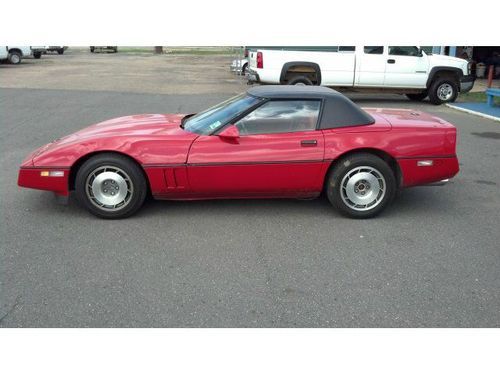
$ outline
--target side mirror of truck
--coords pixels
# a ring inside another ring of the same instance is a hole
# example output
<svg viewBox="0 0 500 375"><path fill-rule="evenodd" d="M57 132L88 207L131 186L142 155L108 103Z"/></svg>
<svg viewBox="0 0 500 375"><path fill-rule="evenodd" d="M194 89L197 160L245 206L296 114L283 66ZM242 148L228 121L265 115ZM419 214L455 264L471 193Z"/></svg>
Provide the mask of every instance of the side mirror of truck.
<svg viewBox="0 0 500 375"><path fill-rule="evenodd" d="M420 48L418 48L418 57L422 57L423 55L423 50L420 46Z"/></svg>

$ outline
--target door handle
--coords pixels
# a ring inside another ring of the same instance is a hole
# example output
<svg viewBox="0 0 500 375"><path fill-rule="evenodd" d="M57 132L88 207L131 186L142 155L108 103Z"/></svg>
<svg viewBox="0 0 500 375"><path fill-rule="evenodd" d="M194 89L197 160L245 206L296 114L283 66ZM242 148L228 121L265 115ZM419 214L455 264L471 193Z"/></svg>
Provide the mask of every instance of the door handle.
<svg viewBox="0 0 500 375"><path fill-rule="evenodd" d="M313 147L317 145L317 140L302 140L301 142L301 146L304 147Z"/></svg>
<svg viewBox="0 0 500 375"><path fill-rule="evenodd" d="M394 64L396 61L393 59L389 59L388 58L387 63L391 64Z"/></svg>

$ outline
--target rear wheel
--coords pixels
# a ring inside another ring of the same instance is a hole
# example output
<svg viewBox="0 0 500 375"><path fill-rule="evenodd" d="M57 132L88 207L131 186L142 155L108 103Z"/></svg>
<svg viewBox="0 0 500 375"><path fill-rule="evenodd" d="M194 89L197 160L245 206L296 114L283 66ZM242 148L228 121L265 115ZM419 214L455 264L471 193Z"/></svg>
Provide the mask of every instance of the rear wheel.
<svg viewBox="0 0 500 375"><path fill-rule="evenodd" d="M426 92L421 92L423 93L410 94L406 94L407 98L413 101L423 101L428 95L428 93Z"/></svg>
<svg viewBox="0 0 500 375"><path fill-rule="evenodd" d="M442 78L437 78L431 85L429 92L429 98L432 103L437 105L449 102L454 102L458 95L458 83L453 78L449 77L444 77Z"/></svg>
<svg viewBox="0 0 500 375"><path fill-rule="evenodd" d="M289 79L288 84L289 85L311 85L313 84L311 80L305 76L300 75L298 76L294 76Z"/></svg>
<svg viewBox="0 0 500 375"><path fill-rule="evenodd" d="M35 59L40 59L42 55L42 53L40 52L35 52L34 51L33 56Z"/></svg>
<svg viewBox="0 0 500 375"><path fill-rule="evenodd" d="M145 177L140 167L133 161L121 155L107 153L94 156L85 162L78 171L76 176L75 187L77 197L80 203L90 212L99 217L109 219L115 219L124 218L132 215L143 205L147 192L147 185Z"/></svg>
<svg viewBox="0 0 500 375"><path fill-rule="evenodd" d="M394 198L396 191L396 180L393 172L387 163L380 158L372 154L364 153L359 153L348 156L338 161L328 177L327 184L327 195L329 200L343 215L354 218L368 218L373 217L381 213Z"/></svg>

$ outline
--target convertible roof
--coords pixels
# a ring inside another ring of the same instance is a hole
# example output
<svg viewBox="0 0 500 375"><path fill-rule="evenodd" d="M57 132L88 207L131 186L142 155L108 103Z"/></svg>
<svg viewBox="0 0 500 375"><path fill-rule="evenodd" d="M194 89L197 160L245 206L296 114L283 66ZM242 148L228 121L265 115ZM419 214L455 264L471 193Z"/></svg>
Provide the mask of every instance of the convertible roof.
<svg viewBox="0 0 500 375"><path fill-rule="evenodd" d="M321 119L319 126L320 129L328 129L341 127L369 125L375 122L374 118L363 110L349 99L340 93L332 89L322 86L264 85L250 88L247 92L249 95L269 99L322 99L324 103Z"/></svg>
<svg viewBox="0 0 500 375"><path fill-rule="evenodd" d="M289 86L285 85L284 86L276 85L264 85L250 88L247 93L253 96L268 98L298 98L296 97L305 98L312 97L317 98L319 97L344 96L333 89L321 86L297 86L293 85Z"/></svg>

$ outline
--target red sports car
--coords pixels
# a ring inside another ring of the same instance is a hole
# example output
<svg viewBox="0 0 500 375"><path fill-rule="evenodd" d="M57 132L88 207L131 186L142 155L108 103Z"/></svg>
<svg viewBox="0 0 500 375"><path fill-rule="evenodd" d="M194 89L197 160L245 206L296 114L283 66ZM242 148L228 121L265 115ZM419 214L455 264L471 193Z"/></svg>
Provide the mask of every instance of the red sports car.
<svg viewBox="0 0 500 375"><path fill-rule="evenodd" d="M102 122L47 144L29 155L21 165L18 182L19 186L52 191L65 201L73 189L79 201L92 213L103 218L122 218L132 215L141 207L148 193L158 199L181 200L233 198L313 198L325 191L331 203L342 213L355 218L368 218L380 213L393 199L398 189L418 185L438 183L455 176L459 170L456 152L456 127L442 119L417 111L398 109L362 109L336 91L323 87L285 86L259 86L197 114L146 114L122 117Z"/></svg>

